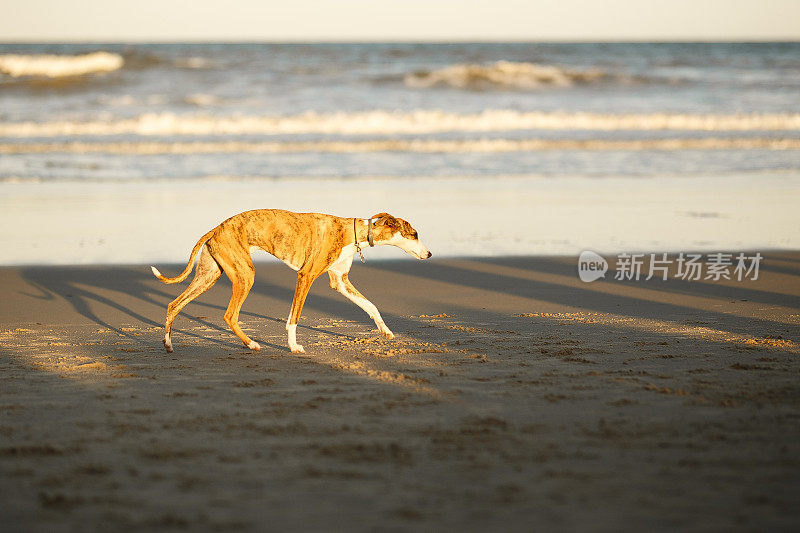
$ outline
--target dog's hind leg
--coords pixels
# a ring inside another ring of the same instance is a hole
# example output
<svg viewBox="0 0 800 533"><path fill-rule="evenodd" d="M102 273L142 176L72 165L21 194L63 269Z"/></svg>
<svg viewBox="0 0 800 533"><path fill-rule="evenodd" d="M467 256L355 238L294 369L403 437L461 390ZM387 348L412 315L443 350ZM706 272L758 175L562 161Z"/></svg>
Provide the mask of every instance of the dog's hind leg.
<svg viewBox="0 0 800 533"><path fill-rule="evenodd" d="M390 339L394 338L394 335L384 322L379 311L374 304L364 297L352 284L349 280L347 272L339 272L332 269L328 271L330 278L330 287L337 291L364 310L374 321L378 329L386 338Z"/></svg>
<svg viewBox="0 0 800 533"><path fill-rule="evenodd" d="M167 353L173 352L171 340L171 331L174 320L183 308L190 302L212 287L222 274L219 266L204 246L200 253L200 257L197 265L194 278L188 287L174 300L167 306L167 314L165 324L165 336L163 340Z"/></svg>
<svg viewBox="0 0 800 533"><path fill-rule="evenodd" d="M242 305L254 283L255 271L249 252L245 249L235 248L223 250L214 250L214 257L232 282L232 296L224 316L226 322L237 337L251 350L260 350L261 346L246 335L239 325L239 315Z"/></svg>

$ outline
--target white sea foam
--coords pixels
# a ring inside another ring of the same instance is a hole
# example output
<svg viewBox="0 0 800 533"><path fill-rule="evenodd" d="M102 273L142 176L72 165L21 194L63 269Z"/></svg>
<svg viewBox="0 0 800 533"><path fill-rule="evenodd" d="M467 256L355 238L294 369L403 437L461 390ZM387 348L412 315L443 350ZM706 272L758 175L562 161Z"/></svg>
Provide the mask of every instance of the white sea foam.
<svg viewBox="0 0 800 533"><path fill-rule="evenodd" d="M443 140L433 139L396 139L353 141L207 141L185 142L84 142L40 143L0 143L0 154L57 153L92 153L146 155L177 154L251 153L299 153L304 152L339 153L400 152L425 153L495 153L533 151L631 151L654 150L664 151L695 150L800 150L800 139L770 138L698 138L615 140L593 139L584 140L512 139Z"/></svg>
<svg viewBox="0 0 800 533"><path fill-rule="evenodd" d="M97 98L96 102L105 106L116 107L151 106L157 106L164 105L169 103L169 97L165 95L154 94L137 96L129 94L112 96L110 95L102 95Z"/></svg>
<svg viewBox="0 0 800 533"><path fill-rule="evenodd" d="M98 73L114 71L122 67L124 63L123 57L117 54L102 51L81 55L48 55L40 54L34 55L6 54L0 55L0 72L14 77L33 76L53 78L77 76L93 73Z"/></svg>
<svg viewBox="0 0 800 533"><path fill-rule="evenodd" d="M525 112L510 110L488 110L474 114L461 114L435 110L419 110L408 112L375 111L323 114L312 112L289 116L238 116L220 117L204 115L178 115L171 113L150 113L129 119L88 121L16 122L0 123L0 137L38 137L84 135L119 135L123 134L172 136L187 135L303 134L313 133L330 134L422 134L466 131L561 130L640 130L713 131L787 131L800 129L800 113L714 115L654 113L646 114L605 114L574 112Z"/></svg>
<svg viewBox="0 0 800 533"><path fill-rule="evenodd" d="M553 86L568 86L578 83L588 83L609 77L604 71L596 69L580 71L567 69L551 65L544 65L521 62L499 61L488 65L470 64L458 64L431 71L420 71L406 75L404 79L405 84L410 87L421 88L443 85L459 88L482 89L495 87L525 89L532 89Z"/></svg>

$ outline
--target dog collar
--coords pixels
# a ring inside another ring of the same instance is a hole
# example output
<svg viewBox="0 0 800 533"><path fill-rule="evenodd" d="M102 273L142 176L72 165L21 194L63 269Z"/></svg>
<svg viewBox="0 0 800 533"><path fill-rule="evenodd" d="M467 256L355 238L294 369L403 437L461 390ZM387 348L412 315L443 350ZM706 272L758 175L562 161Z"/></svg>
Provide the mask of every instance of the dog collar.
<svg viewBox="0 0 800 533"><path fill-rule="evenodd" d="M356 221L359 220L354 218L354 238L356 250L360 257L361 262L365 264L365 259L362 252L362 249L359 243ZM374 247L373 227L372 218L367 219L368 225L368 242L370 247Z"/></svg>

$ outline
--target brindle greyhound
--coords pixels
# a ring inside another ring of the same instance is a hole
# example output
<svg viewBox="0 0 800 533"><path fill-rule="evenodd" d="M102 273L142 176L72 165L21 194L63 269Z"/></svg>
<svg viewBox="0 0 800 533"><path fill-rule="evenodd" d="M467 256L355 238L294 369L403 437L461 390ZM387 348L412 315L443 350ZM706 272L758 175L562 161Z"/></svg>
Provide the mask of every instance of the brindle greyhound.
<svg viewBox="0 0 800 533"><path fill-rule="evenodd" d="M198 251L200 255L194 279L186 290L168 305L163 343L168 353L173 351L170 334L174 319L187 304L213 286L223 270L232 282L232 296L224 316L225 321L249 349L260 350L260 346L243 332L238 323L240 309L254 282L254 267L250 256L252 249L261 249L273 255L298 272L295 293L287 325L289 347L293 353L306 353L296 339L296 329L307 294L314 280L327 270L330 277L330 286L367 312L383 335L390 339L395 337L384 322L377 308L354 287L348 278L354 255L361 252L361 246L393 245L420 259L427 259L433 254L419 241L417 231L406 221L385 213L376 214L369 219L345 218L315 213L297 213L281 210L263 209L243 212L226 220L200 238L193 248L186 269L175 278L164 277L155 267L151 267L156 277L164 283L179 283L186 279L192 270Z"/></svg>

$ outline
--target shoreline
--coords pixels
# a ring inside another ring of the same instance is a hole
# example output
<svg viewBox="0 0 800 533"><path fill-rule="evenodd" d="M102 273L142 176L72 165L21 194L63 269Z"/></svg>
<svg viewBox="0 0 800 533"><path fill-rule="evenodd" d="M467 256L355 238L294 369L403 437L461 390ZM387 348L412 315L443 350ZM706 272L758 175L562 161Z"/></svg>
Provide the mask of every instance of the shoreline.
<svg viewBox="0 0 800 533"><path fill-rule="evenodd" d="M9 531L136 529L260 530L265 524L277 529L335 530L368 529L559 530L790 529L799 525L797 469L800 464L797 381L800 358L800 251L767 254L757 281L579 281L574 257L530 257L373 261L353 266L351 281L378 307L397 339L384 340L364 313L318 280L311 289L297 335L308 356L293 356L286 347L285 316L290 307L295 273L281 264L257 264L256 283L242 310L242 327L265 347L255 354L242 347L221 319L231 290L225 279L186 308L174 325L175 354L164 354L160 343L165 305L185 287L160 284L146 266L0 267L0 362L4 384L0 389L0 502Z"/></svg>
<svg viewBox="0 0 800 533"><path fill-rule="evenodd" d="M7 264L181 263L200 235L232 215L248 209L276 207L297 211L368 217L378 212L389 212L411 222L436 257L576 255L586 249L602 253L642 250L721 250L800 249L795 205L800 204L800 173L787 173L696 176L689 180L668 178L518 177L495 179L476 177L387 180L307 179L303 180L203 181L96 183L61 182L0 184L5 194L0 221L0 247L7 251L0 260ZM15 230L24 220L37 220L35 236ZM375 249L368 255L378 258L403 257L401 252Z"/></svg>

